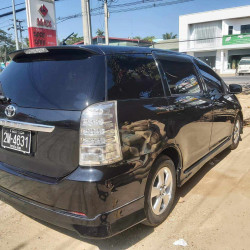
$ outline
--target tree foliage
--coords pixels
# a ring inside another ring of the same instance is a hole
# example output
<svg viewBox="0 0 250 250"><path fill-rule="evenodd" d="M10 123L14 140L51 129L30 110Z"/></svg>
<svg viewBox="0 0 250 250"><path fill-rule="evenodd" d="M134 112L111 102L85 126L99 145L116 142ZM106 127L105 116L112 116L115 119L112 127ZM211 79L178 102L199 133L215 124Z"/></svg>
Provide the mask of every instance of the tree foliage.
<svg viewBox="0 0 250 250"><path fill-rule="evenodd" d="M78 33L73 34L70 38L67 39L66 44L69 45L76 44L74 43L80 42L84 40L83 37L78 36Z"/></svg>
<svg viewBox="0 0 250 250"><path fill-rule="evenodd" d="M136 36L134 37L133 38L133 39L142 40L140 36Z"/></svg>
<svg viewBox="0 0 250 250"><path fill-rule="evenodd" d="M96 32L96 35L99 36L104 36L104 31L98 28Z"/></svg>
<svg viewBox="0 0 250 250"><path fill-rule="evenodd" d="M177 38L177 34L173 34L173 32L169 32L171 33L166 33L162 35L162 36L164 40L173 39Z"/></svg>
<svg viewBox="0 0 250 250"><path fill-rule="evenodd" d="M151 42L155 39L155 36L147 36L143 38L139 36L135 36L134 38L133 36L133 39L142 40L146 41Z"/></svg>
<svg viewBox="0 0 250 250"><path fill-rule="evenodd" d="M154 42L153 41L155 38L155 36L146 36L148 37L144 37L142 40L150 42Z"/></svg>
<svg viewBox="0 0 250 250"><path fill-rule="evenodd" d="M4 31L0 29L0 61L5 62L5 60L10 60L8 54L14 51L15 51L16 47L15 46L15 42L16 41L12 40L11 35Z"/></svg>

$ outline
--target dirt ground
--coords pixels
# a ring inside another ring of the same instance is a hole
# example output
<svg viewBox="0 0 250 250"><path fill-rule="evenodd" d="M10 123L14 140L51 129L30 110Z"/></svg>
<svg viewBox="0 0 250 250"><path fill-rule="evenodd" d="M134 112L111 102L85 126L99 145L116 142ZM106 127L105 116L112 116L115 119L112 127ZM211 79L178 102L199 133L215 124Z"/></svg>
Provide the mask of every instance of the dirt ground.
<svg viewBox="0 0 250 250"><path fill-rule="evenodd" d="M243 93L238 95L237 96L241 104L243 111L244 118L245 124L250 125L250 85L247 85L249 86L243 88Z"/></svg>
<svg viewBox="0 0 250 250"><path fill-rule="evenodd" d="M180 249L184 247L172 245L177 239L184 239L188 245L185 249L249 249L250 243L250 131L250 127L246 126L239 147L233 151L226 150L204 166L193 178L177 191L177 195L175 205L173 211L165 222L156 228L152 228L141 225L136 226L110 239L104 240L91 240L81 239L76 235L70 232L57 228L41 224L18 212L11 207L0 201L0 250L17 249L56 249L60 250L65 249L128 249ZM242 103L246 120L250 117L250 96L246 93L238 96Z"/></svg>

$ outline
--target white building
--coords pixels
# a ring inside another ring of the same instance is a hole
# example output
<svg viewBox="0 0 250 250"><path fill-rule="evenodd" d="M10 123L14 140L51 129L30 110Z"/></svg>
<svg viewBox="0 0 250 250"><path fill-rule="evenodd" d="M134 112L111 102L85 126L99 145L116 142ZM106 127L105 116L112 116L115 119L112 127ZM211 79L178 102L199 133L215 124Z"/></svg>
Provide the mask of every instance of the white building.
<svg viewBox="0 0 250 250"><path fill-rule="evenodd" d="M198 13L184 15L179 17L179 51L197 57L206 62L218 72L222 74L226 74L235 73L239 60L244 56L250 56L250 6L245 6Z"/></svg>

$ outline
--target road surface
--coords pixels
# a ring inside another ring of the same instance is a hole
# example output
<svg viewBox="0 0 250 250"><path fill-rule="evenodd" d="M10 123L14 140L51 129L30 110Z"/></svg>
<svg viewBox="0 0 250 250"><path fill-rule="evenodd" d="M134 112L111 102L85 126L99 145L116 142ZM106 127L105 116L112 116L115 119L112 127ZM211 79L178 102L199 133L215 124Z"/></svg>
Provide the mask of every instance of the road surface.
<svg viewBox="0 0 250 250"><path fill-rule="evenodd" d="M246 85L250 85L250 75L245 75L247 76L224 76L222 77L225 82L225 83L230 84L239 84L244 86Z"/></svg>

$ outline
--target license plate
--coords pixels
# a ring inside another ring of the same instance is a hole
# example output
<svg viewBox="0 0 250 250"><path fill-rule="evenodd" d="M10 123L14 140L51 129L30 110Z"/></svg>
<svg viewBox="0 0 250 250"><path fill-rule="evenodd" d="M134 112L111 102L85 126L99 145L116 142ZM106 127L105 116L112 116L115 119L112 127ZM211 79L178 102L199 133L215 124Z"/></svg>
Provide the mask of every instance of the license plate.
<svg viewBox="0 0 250 250"><path fill-rule="evenodd" d="M4 127L3 126L2 131L1 146L4 148L6 148L21 152L25 154L29 154L30 153L31 137L31 132L29 131L24 131L17 129L15 129Z"/></svg>

